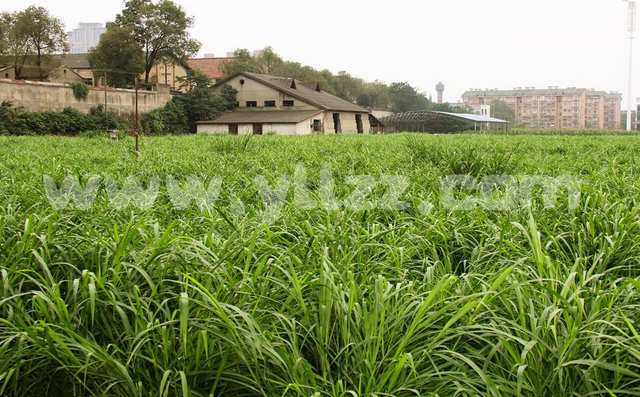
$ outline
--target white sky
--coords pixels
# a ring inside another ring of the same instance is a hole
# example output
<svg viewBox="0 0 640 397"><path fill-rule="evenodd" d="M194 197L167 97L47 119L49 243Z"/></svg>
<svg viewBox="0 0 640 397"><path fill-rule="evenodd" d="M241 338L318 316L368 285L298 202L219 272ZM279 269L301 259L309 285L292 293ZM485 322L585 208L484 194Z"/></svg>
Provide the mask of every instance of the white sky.
<svg viewBox="0 0 640 397"><path fill-rule="evenodd" d="M283 58L336 72L343 70L367 80L406 81L435 97L435 84L441 80L446 84L445 99L456 102L467 88L511 88L519 86L572 86L626 92L628 42L625 28L626 4L619 0L327 0L317 2L286 0L252 0L228 1L176 0L196 20L192 33L203 45L201 53L213 53L221 56L237 48L260 49L270 44ZM113 19L125 3L120 0L108 0L79 2L66 0L34 0L30 3L44 6L61 19L69 30L81 22L106 22ZM1 10L17 10L27 6L25 0L2 0ZM640 73L634 87L634 96L640 96ZM640 51L638 53L636 65L640 65Z"/></svg>

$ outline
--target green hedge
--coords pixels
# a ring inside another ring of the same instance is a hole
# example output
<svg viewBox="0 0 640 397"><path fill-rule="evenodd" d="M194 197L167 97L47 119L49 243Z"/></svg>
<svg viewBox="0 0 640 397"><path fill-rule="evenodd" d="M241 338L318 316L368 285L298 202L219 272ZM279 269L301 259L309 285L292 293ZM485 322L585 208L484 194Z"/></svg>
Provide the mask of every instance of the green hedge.
<svg viewBox="0 0 640 397"><path fill-rule="evenodd" d="M104 114L103 108L99 106L91 110L90 114L83 114L71 108L66 108L61 112L27 112L22 108L13 106L13 104L5 101L0 106L0 134L7 135L76 135L88 131L122 129L128 127L128 121L112 113Z"/></svg>

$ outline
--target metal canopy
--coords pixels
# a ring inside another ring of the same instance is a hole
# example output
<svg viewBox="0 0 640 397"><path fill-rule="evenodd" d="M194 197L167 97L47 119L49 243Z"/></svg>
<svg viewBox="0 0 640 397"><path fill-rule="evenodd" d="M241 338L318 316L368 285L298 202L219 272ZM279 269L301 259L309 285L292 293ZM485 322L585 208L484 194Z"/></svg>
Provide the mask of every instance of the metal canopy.
<svg viewBox="0 0 640 397"><path fill-rule="evenodd" d="M436 113L441 114L473 122L489 123L504 124L508 124L509 122L505 120L480 115L463 113L438 112L433 112Z"/></svg>

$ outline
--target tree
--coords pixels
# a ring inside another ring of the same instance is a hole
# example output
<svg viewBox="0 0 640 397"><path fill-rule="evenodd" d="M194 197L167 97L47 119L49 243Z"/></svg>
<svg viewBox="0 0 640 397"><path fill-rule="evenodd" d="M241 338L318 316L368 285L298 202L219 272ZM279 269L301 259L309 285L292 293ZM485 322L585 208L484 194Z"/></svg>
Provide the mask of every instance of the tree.
<svg viewBox="0 0 640 397"><path fill-rule="evenodd" d="M6 12L2 12L0 15L0 56L4 56L8 55L8 51L9 45L8 46L9 30L11 29L12 21L12 15Z"/></svg>
<svg viewBox="0 0 640 397"><path fill-rule="evenodd" d="M50 15L47 9L43 7L31 6L15 14L15 26L17 38L23 39L28 51L30 50L34 53L39 73L39 77L42 78L43 74L42 64L45 57L51 54L68 51L67 38L63 23L58 19Z"/></svg>
<svg viewBox="0 0 640 397"><path fill-rule="evenodd" d="M428 98L424 94L420 93L413 87L406 82L392 83L389 89L391 106L392 111L396 113L412 111L424 111L429 110L431 104Z"/></svg>
<svg viewBox="0 0 640 397"><path fill-rule="evenodd" d="M205 75L198 71L188 71L183 85L189 88L186 95L174 98L184 110L188 123L188 128L190 132L196 132L196 123L199 121L210 120L214 118L224 111L233 109L235 106L237 93L231 86L223 86L221 95L213 91L211 80Z"/></svg>
<svg viewBox="0 0 640 397"><path fill-rule="evenodd" d="M4 12L0 14L0 39L1 41L0 48L2 55L8 57L13 67L16 79L21 79L23 67L26 62L27 58L32 51L32 47L31 43L27 41L17 23L17 13L10 13Z"/></svg>
<svg viewBox="0 0 640 397"><path fill-rule="evenodd" d="M494 100L491 104L491 117L505 120L511 123L515 123L515 114L513 109L505 102L501 100Z"/></svg>
<svg viewBox="0 0 640 397"><path fill-rule="evenodd" d="M134 84L135 78L139 75L144 72L143 50L136 41L130 28L112 24L108 24L106 33L103 33L96 48L90 52L89 59L91 65L93 69L100 69L113 71L107 74L107 84L116 87L125 87Z"/></svg>
<svg viewBox="0 0 640 397"><path fill-rule="evenodd" d="M162 59L169 59L177 63L186 63L187 59L197 53L200 47L200 43L190 37L188 30L193 24L193 18L187 16L181 7L170 0L160 0L156 5L150 0L130 0L125 3L125 7L121 14L117 15L115 22L119 27L130 29L134 39L142 48L144 65L145 83L148 84L150 72L153 66Z"/></svg>
<svg viewBox="0 0 640 397"><path fill-rule="evenodd" d="M358 98L356 102L359 105L367 108L376 109L388 109L390 101L389 94L389 87L385 84L378 81L371 83L364 83L364 91Z"/></svg>

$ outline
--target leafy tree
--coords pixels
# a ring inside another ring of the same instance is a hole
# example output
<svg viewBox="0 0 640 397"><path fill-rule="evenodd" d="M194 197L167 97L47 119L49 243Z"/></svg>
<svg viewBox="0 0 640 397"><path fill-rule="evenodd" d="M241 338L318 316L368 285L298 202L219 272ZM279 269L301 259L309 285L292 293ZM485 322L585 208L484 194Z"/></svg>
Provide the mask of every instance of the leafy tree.
<svg viewBox="0 0 640 397"><path fill-rule="evenodd" d="M371 83L364 83L364 91L357 99L357 104L364 107L374 109L387 109L390 103L389 88L386 84L378 81Z"/></svg>
<svg viewBox="0 0 640 397"><path fill-rule="evenodd" d="M491 117L505 120L511 123L515 123L515 114L513 109L505 102L501 100L494 100L491 104Z"/></svg>
<svg viewBox="0 0 640 397"><path fill-rule="evenodd" d="M223 95L217 93L213 90L211 80L202 73L189 71L187 75L186 80L186 84L190 88L187 94L176 98L177 101L182 103L188 122L189 132L196 132L196 123L199 121L209 120L215 118L222 112L233 109L235 106L237 92L229 86L223 88Z"/></svg>
<svg viewBox="0 0 640 397"><path fill-rule="evenodd" d="M335 81L336 95L342 98L346 99L350 101L355 101L358 97L363 91L364 83L361 79L353 78L350 74L345 71L340 71L336 77L335 75Z"/></svg>
<svg viewBox="0 0 640 397"><path fill-rule="evenodd" d="M18 13L12 13L4 12L0 14L0 47L1 55L6 56L13 67L16 78L19 79L22 77L22 71L28 57L32 51L32 47L31 43L27 41L17 23L17 17Z"/></svg>
<svg viewBox="0 0 640 397"><path fill-rule="evenodd" d="M114 72L107 73L107 83L112 86L117 87L124 87L133 85L136 77L144 71L143 50L134 38L133 33L130 28L113 24L109 24L105 33L103 33L96 48L90 52L89 59L92 68L97 69L109 70Z"/></svg>
<svg viewBox="0 0 640 397"><path fill-rule="evenodd" d="M58 19L50 15L48 10L43 7L30 6L24 10L16 13L15 18L16 39L24 40L27 52L33 51L39 72L39 77L43 78L43 71L42 67L44 58L51 54L68 51L67 38L63 23Z"/></svg>
<svg viewBox="0 0 640 397"><path fill-rule="evenodd" d="M200 47L200 43L190 37L188 30L193 24L193 18L187 16L182 8L170 0L160 0L157 4L149 0L130 0L125 3L125 9L116 17L115 24L128 29L132 32L134 40L142 47L145 78L145 83L149 84L149 77L152 67L162 59L169 59L178 63L186 63L187 59L197 53Z"/></svg>
<svg viewBox="0 0 640 397"><path fill-rule="evenodd" d="M224 74L228 76L241 72L267 73L301 80L311 86L319 84L321 89L349 101L358 103L360 106L379 109L391 109L395 111L418 111L429 110L433 104L427 97L406 83L397 83L390 85L377 81L373 82L368 82L352 76L344 71L334 74L327 70L319 70L294 62L284 60L274 52L272 48L268 47L254 55L244 48L235 51L233 60L224 64L222 68Z"/></svg>
<svg viewBox="0 0 640 397"><path fill-rule="evenodd" d="M0 56L6 56L8 53L9 44L8 46L9 30L11 29L12 21L12 14L3 11L0 15Z"/></svg>
<svg viewBox="0 0 640 397"><path fill-rule="evenodd" d="M389 89L392 111L397 113L411 111L425 111L430 109L431 105L430 101L424 94L420 93L413 87L406 82L401 82L397 83L392 83Z"/></svg>
<svg viewBox="0 0 640 397"><path fill-rule="evenodd" d="M455 113L473 113L473 110L469 107L465 105L461 106L457 105L453 105L448 103L443 103L439 104L437 103L433 103L430 110L446 112Z"/></svg>

